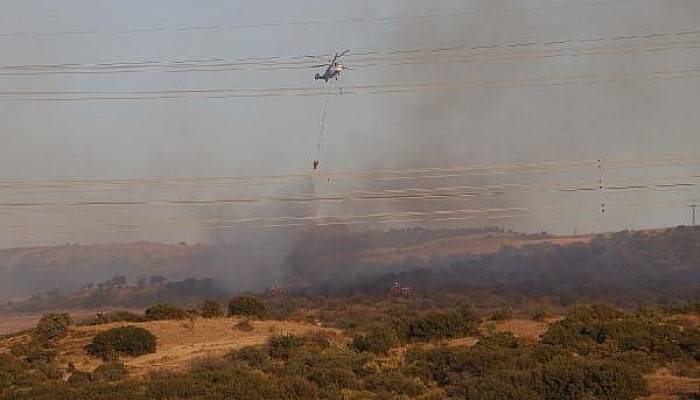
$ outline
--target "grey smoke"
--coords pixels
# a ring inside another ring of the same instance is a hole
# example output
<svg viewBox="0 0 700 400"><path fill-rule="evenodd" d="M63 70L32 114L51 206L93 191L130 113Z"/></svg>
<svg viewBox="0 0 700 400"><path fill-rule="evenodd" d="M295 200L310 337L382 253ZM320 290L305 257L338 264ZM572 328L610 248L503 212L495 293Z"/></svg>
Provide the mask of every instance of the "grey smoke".
<svg viewBox="0 0 700 400"><path fill-rule="evenodd" d="M131 2L109 5L83 0L71 5L9 4L0 19L3 30L47 30L80 26L109 28L168 24L175 26L230 25L248 21L311 20L373 15L404 15L472 9L475 13L452 17L368 24L270 28L220 33L162 33L150 35L0 38L0 52L9 63L103 62L133 60L316 54L347 48L379 47L388 49L427 48L567 40L698 30L700 3L691 0L596 2L584 5L554 0L525 2L484 0L432 2L402 1L306 1L304 7L280 2L242 5L220 0L205 8L178 1ZM571 86L496 89L476 87L458 91L369 96L338 96L329 108L322 158L322 171L428 167L544 160L572 160L693 153L700 146L697 79ZM318 118L323 98L285 98L254 100L168 100L145 102L57 103L3 103L0 109L0 175L5 178L32 179L258 175L308 172L318 136ZM525 207L562 206L569 214L534 213L525 218L473 222L524 231L583 232L687 223L687 209L681 204L698 198L696 190L648 192L606 196L610 211L604 216L599 213L600 196L521 193L435 202L346 202L283 206L114 209L98 208L77 212L62 210L0 210L0 224L23 228L0 228L2 247L78 242L179 241L214 243L221 249L216 273L236 288L258 288L283 277L280 265L299 240L295 229L234 229L211 231L209 226L158 225L182 219L232 219L243 216L362 214L372 212L520 206ZM685 49L665 52L534 59L358 69L343 76L343 84L444 82L471 79L516 79L582 75L617 75L696 67L700 62L698 51ZM179 88L313 86L313 71L235 72L216 74L131 74L87 77L51 76L38 78L0 77L0 90L150 90ZM107 193L1 192L2 200L48 200L97 198L195 198L253 192L251 188L221 187L215 189L198 187L186 192ZM488 176L409 182L413 186L477 185L553 181L597 181L596 170L580 174ZM356 183L322 179L260 189L261 193L325 193L348 190L406 187L407 183ZM697 165L665 169L607 172L607 180L699 173ZM82 224L148 224L144 231L86 232L72 228ZM649 205L640 209L614 205L631 201Z"/></svg>

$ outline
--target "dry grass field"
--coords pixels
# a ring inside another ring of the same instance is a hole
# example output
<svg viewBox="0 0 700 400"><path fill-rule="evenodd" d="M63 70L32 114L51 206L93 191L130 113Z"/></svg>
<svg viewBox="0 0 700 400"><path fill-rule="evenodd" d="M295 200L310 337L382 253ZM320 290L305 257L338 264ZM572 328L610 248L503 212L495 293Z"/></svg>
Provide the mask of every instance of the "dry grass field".
<svg viewBox="0 0 700 400"><path fill-rule="evenodd" d="M156 353L135 357L123 357L125 364L131 376L143 376L155 371L167 371L180 370L192 365L197 359L221 356L233 350L253 345L265 344L273 335L291 333L299 336L318 330L336 337L338 342L350 340L338 330L307 323L284 321L250 321L253 331L241 331L234 326L243 319L237 318L221 318L217 319L196 319L193 328L187 320L155 321L135 324L155 334L158 342ZM71 326L68 336L60 341L58 359L59 365L65 368L72 362L79 371L92 371L102 364L102 360L85 354L84 348L96 334L112 328L130 324L120 322L94 326ZM647 376L651 394L643 400L669 400L700 391L700 379L674 376L667 367ZM557 318L552 318L545 321L537 321L522 319L482 323L481 332L491 331L509 332L518 337L536 341ZM408 347L403 346L392 350L390 355L374 360L375 365L399 365ZM29 341L29 334L18 334L0 340L0 352L7 352L14 345ZM421 345L429 347L437 345L460 346L472 346L479 340L475 336ZM700 320L697 315L674 316L689 325L697 324Z"/></svg>
<svg viewBox="0 0 700 400"><path fill-rule="evenodd" d="M36 314L17 315L13 314L6 315L0 314L0 335L5 335L29 329L35 327L38 322L44 313L38 313ZM76 321L91 317L95 317L97 310L81 309L83 310L64 310L59 312L68 312L74 321ZM139 313L144 310L139 309L125 309L128 311ZM114 310L107 308L98 310L106 313Z"/></svg>
<svg viewBox="0 0 700 400"><path fill-rule="evenodd" d="M652 395L644 398L646 400L675 400L681 395L695 394L700 393L700 379L695 379L684 377L680 377L672 375L670 369L664 368L657 371L653 374L647 376L647 380L649 384L649 389Z"/></svg>
<svg viewBox="0 0 700 400"><path fill-rule="evenodd" d="M141 375L154 371L181 369L191 365L192 361L202 357L221 356L232 350L238 349L246 346L264 344L272 335L289 333L299 335L321 330L329 332L336 332L315 325L283 321L250 321L254 329L249 332L240 331L233 326L242 319L232 318L222 318L218 319L197 319L192 330L187 321L156 321L137 324L156 335L158 343L156 353L135 357L124 357L124 361L130 373L134 375ZM125 323L113 323L96 326L73 327L68 336L62 340L58 359L61 366L72 362L78 370L91 371L100 365L102 361L85 353L84 348L97 333L116 327L129 325Z"/></svg>
<svg viewBox="0 0 700 400"><path fill-rule="evenodd" d="M395 247L387 247L372 249L355 253L351 255L360 261L384 264L394 263L413 258L426 260L436 256L443 257L470 254L484 254L497 252L504 246L519 248L529 245L542 244L547 243L557 245L568 245L574 243L588 243L592 239L592 235L562 236L544 239L525 239L514 237L508 233L502 237L491 234L474 234L434 240L413 246Z"/></svg>

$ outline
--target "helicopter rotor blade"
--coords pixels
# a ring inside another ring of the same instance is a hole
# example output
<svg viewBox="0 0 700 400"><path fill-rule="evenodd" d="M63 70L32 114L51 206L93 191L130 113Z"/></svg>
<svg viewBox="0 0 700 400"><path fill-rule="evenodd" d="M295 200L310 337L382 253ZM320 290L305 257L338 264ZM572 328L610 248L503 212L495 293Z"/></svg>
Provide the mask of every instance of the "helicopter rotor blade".
<svg viewBox="0 0 700 400"><path fill-rule="evenodd" d="M329 65L327 64L321 64L317 65L309 66L309 68L315 68L326 67Z"/></svg>
<svg viewBox="0 0 700 400"><path fill-rule="evenodd" d="M346 55L352 50L349 49L347 49L337 55L337 57L342 57Z"/></svg>

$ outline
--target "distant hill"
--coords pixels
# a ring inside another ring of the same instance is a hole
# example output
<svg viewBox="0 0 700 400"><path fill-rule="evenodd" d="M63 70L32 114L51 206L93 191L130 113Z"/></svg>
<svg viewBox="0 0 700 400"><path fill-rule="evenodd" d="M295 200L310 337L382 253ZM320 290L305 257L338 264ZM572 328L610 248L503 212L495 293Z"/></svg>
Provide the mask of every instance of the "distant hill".
<svg viewBox="0 0 700 400"><path fill-rule="evenodd" d="M397 278L415 287L495 287L518 291L525 290L544 296L551 294L594 298L623 289L628 291L630 299L638 299L647 293L656 300L683 298L697 294L700 278L700 229L680 227L669 229L596 235L558 236L504 232L498 229L452 229L436 230L419 228L387 231L353 232L341 229L312 228L299 233L287 249L262 241L254 252L248 244L224 246L190 245L170 245L146 242L104 245L71 245L0 250L0 301L19 299L54 290L73 298L94 298L99 283L108 282L115 276L128 280L128 284L114 281L113 286L119 289L110 292L100 289L100 305L109 305L117 298L119 305L141 305L122 300L133 297L134 289L146 300L152 293L169 298L184 290L193 295L214 287L227 291L260 291L275 284L281 284L288 289L325 291L377 289L384 290ZM167 291L141 284L155 276L173 282ZM272 261L257 261L255 252L279 252ZM211 278L211 284L190 280L180 285L174 283L188 278ZM57 298L50 293L42 299Z"/></svg>
<svg viewBox="0 0 700 400"><path fill-rule="evenodd" d="M226 286L251 290L257 290L272 284L276 277L269 271L276 271L280 276L284 265L266 265L276 260L257 260L246 244L227 246L190 245L186 244L172 245L146 242L123 244L93 245L70 244L66 245L6 249L0 251L0 301L24 297L49 290L74 291L87 284L107 281L116 275L125 276L132 282L141 277L162 276L172 281L195 277L208 277L216 279ZM315 259L332 262L336 259L350 260L367 258L378 263L396 261L396 255L385 260L375 257L389 249L407 249L407 255L415 253L416 246L427 246L421 251L429 258L433 251L443 253L440 247L431 248L430 243L451 238L467 242L472 241L483 243L485 235L499 233L494 229L451 229L435 230L418 228L412 229L355 233L330 228L308 230L299 234L294 246L284 252L276 262L282 264L285 257L291 254L304 253ZM260 252L272 252L276 249L265 249L266 243L259 243ZM467 245L457 252L470 252L473 247Z"/></svg>
<svg viewBox="0 0 700 400"><path fill-rule="evenodd" d="M145 242L126 244L94 245L79 245L75 244L60 246L21 248L0 250L0 299L5 300L12 298L27 296L38 292L52 289L75 290L86 284L105 281L116 275L124 275L132 278L159 275L174 279L182 279L195 276L207 276L212 263L210 247L202 245L169 245Z"/></svg>
<svg viewBox="0 0 700 400"><path fill-rule="evenodd" d="M551 298L562 304L603 301L626 306L635 306L645 302L667 304L683 301L694 301L700 298L700 227L682 227L632 232L626 231L579 238L584 240L557 238L513 241L513 246L506 244L500 251L454 254L454 247L432 257L408 255L391 263L378 264L370 262L336 262L333 269L325 268L326 263L314 263L312 257L295 259L292 268L300 284L316 291L334 293L361 292L384 292L396 281L426 293L448 290L467 292L481 291L485 295L493 294L506 297Z"/></svg>

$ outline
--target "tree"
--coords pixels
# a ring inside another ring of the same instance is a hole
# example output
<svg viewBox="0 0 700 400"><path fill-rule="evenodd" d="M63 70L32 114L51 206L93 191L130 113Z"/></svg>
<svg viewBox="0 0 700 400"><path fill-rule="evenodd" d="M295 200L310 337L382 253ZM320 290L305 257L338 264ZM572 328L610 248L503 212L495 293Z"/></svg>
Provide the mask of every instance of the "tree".
<svg viewBox="0 0 700 400"><path fill-rule="evenodd" d="M228 304L228 310L229 316L241 316L254 317L262 319L267 315L267 307L262 301L255 297L245 295L243 296L238 296L232 299Z"/></svg>
<svg viewBox="0 0 700 400"><path fill-rule="evenodd" d="M51 314L46 314L42 317L34 331L38 339L46 341L50 340L59 339L65 336L67 333L68 328L72 322L71 317L66 313L49 313Z"/></svg>
<svg viewBox="0 0 700 400"><path fill-rule="evenodd" d="M178 307L172 306L166 303L160 303L149 307L145 312L146 319L153 320L183 319L187 316L185 310Z"/></svg>
<svg viewBox="0 0 700 400"><path fill-rule="evenodd" d="M134 326L126 326L124 327L114 328L96 335L90 344L85 347L86 352L91 355L106 358L113 353L135 356L156 352L157 339L152 333L145 329Z"/></svg>
<svg viewBox="0 0 700 400"><path fill-rule="evenodd" d="M224 313L219 303L212 299L207 299L203 304L201 308L201 316L204 318L218 318L223 317Z"/></svg>

